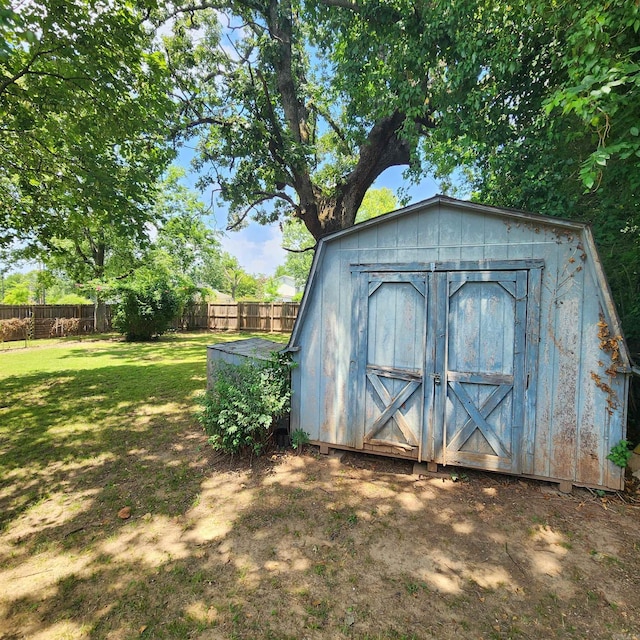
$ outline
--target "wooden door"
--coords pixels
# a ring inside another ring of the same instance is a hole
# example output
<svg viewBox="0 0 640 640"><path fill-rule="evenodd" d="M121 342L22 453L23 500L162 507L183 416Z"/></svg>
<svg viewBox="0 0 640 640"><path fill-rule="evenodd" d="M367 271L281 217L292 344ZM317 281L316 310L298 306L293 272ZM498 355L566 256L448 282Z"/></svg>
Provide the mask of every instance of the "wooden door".
<svg viewBox="0 0 640 640"><path fill-rule="evenodd" d="M411 273L364 273L365 322L363 327L365 342L359 356L365 360L362 370L364 377L360 382L362 392L359 447L391 447L411 457L418 457L422 434L423 410L423 384L425 357L426 296L426 275Z"/></svg>
<svg viewBox="0 0 640 640"><path fill-rule="evenodd" d="M517 473L521 471L520 453L524 416L525 350L527 322L527 271L472 271L450 272L446 274L446 329L444 349L444 364L441 391L444 397L443 432L442 436L443 454L441 461L450 464Z"/></svg>

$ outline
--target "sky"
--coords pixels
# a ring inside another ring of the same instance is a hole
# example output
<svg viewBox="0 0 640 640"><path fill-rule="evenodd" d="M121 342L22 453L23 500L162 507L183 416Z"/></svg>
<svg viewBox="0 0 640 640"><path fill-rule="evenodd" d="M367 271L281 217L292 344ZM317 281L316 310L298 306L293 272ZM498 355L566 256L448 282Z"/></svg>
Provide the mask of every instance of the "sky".
<svg viewBox="0 0 640 640"><path fill-rule="evenodd" d="M282 234L277 224L265 226L252 221L246 228L236 231L225 232L221 239L223 249L237 258L241 266L248 272L255 275L259 274L271 276L277 267L285 262L286 252L282 247ZM406 187L407 181L402 178L404 167L392 167L383 173L374 184L374 188L388 187L396 194L401 187ZM418 185L413 185L407 190L410 200L409 204L432 197L438 192L438 183L431 177L426 177ZM184 168L187 173L185 183L194 190L197 178L189 164L194 152L183 147L175 163ZM219 230L224 230L226 226L226 212L223 208L216 206L216 214L211 216L210 225ZM206 201L210 201L206 193L200 196Z"/></svg>

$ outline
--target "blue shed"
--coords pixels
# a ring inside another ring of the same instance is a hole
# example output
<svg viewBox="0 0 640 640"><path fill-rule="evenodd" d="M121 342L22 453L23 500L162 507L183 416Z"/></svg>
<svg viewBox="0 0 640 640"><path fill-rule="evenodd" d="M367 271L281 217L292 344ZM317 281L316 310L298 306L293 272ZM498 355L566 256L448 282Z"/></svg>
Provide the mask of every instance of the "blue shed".
<svg viewBox="0 0 640 640"><path fill-rule="evenodd" d="M606 458L612 446L624 438L631 362L590 229L584 224L437 196L321 239L288 349L293 353L291 430L303 429L325 452L329 447L399 457L436 465L454 465L557 481L566 487L573 485L622 489L624 473Z"/></svg>

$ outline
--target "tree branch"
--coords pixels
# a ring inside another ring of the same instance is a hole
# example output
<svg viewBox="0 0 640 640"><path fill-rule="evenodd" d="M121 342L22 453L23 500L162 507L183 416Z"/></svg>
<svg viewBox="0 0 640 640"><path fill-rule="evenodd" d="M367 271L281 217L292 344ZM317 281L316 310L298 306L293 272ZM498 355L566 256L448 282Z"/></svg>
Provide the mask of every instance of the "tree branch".
<svg viewBox="0 0 640 640"><path fill-rule="evenodd" d="M357 13L359 13L362 11L362 7L358 3L351 0L319 0L322 5L329 7L335 7L347 9Z"/></svg>
<svg viewBox="0 0 640 640"><path fill-rule="evenodd" d="M313 246L302 249L294 249L286 247L281 247L286 251L292 253L301 254L310 251L314 251L317 247L317 243L313 245Z"/></svg>
<svg viewBox="0 0 640 640"><path fill-rule="evenodd" d="M319 115L326 121L342 143L347 155L351 155L352 151L349 146L348 142L343 132L336 122L333 119L329 113L322 110L313 102L310 105L310 109L314 111Z"/></svg>
<svg viewBox="0 0 640 640"><path fill-rule="evenodd" d="M213 125L224 126L228 124L225 120L217 118L210 116L195 119L185 125L184 129L189 129L194 128L201 125L208 124Z"/></svg>
<svg viewBox="0 0 640 640"><path fill-rule="evenodd" d="M288 179L291 186L294 181L288 171L288 165L283 156L286 150L280 124L273 108L273 103L265 77L258 68L256 73L262 85L266 97L267 119L272 125L273 133L269 142L269 151L275 162L282 168L284 173ZM260 115L260 110L256 102L256 110Z"/></svg>
<svg viewBox="0 0 640 640"><path fill-rule="evenodd" d="M39 57L46 56L44 55L55 53L58 49L55 48L50 50L46 50L36 51L31 58L26 64L23 69L12 76L5 78L7 79L0 84L0 96L12 84L13 84L22 77L29 73L31 67Z"/></svg>
<svg viewBox="0 0 640 640"><path fill-rule="evenodd" d="M243 211L239 216L236 221L230 224L226 227L226 231L230 231L239 229L246 219L251 210L263 203L275 199L281 199L289 203L293 207L297 214L300 214L300 209L293 199L283 192L259 192L254 195L261 196L258 198L247 207Z"/></svg>

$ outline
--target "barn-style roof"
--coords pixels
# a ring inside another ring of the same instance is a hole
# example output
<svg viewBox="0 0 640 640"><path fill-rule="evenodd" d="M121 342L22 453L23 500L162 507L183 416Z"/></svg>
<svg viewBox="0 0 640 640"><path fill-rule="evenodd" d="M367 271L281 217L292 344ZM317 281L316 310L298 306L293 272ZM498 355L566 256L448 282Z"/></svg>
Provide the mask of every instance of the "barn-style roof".
<svg viewBox="0 0 640 640"><path fill-rule="evenodd" d="M633 366L629 351L623 336L621 324L594 240L590 225L577 221L536 214L516 209L490 206L457 199L442 195L437 195L430 198L357 224L347 229L332 233L321 239L318 245L300 309L287 349L293 351L297 350L300 329L304 324L309 298L318 274L327 246L355 234L359 234L372 227L385 225L395 220L417 214L437 210L442 206L479 214L498 217L502 219L529 225L551 227L565 232L580 235L584 250L593 266L603 305L606 311L608 325L612 334L618 338L622 369L629 372Z"/></svg>

